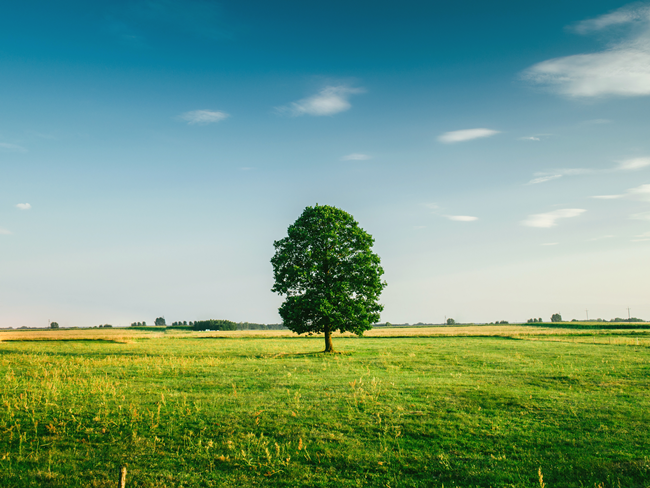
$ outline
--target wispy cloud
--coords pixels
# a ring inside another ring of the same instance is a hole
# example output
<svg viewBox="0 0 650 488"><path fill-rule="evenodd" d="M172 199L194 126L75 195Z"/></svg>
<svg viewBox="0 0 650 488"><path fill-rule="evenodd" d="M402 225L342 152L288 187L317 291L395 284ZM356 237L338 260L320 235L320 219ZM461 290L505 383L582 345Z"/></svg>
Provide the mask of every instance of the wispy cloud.
<svg viewBox="0 0 650 488"><path fill-rule="evenodd" d="M548 86L558 93L574 97L592 97L612 95L627 96L639 96L650 95L650 6L643 4L632 4L605 15L578 23L575 29L578 33L586 34L615 26L636 24L637 28L633 29L628 37L599 52L569 56L552 59L536 64L525 71L521 77L532 82Z"/></svg>
<svg viewBox="0 0 650 488"><path fill-rule="evenodd" d="M593 196L592 198L598 199L609 200L627 198L637 200L646 201L650 201L650 184L645 184L637 187L626 190L626 192L622 194L603 195Z"/></svg>
<svg viewBox="0 0 650 488"><path fill-rule="evenodd" d="M643 157L639 158L635 158L622 161L618 161L618 165L620 165L616 169L625 171L642 169L643 168L650 166L650 157Z"/></svg>
<svg viewBox="0 0 650 488"><path fill-rule="evenodd" d="M448 215L445 217L452 221L469 222L470 222L478 220L478 217L472 216L457 215L457 216Z"/></svg>
<svg viewBox="0 0 650 488"><path fill-rule="evenodd" d="M589 242L590 242L608 239L616 237L613 235L604 235L602 236L596 237L589 239L586 240Z"/></svg>
<svg viewBox="0 0 650 488"><path fill-rule="evenodd" d="M573 176L603 173L609 173L621 171L636 171L650 166L650 157L639 157L620 161L616 161L617 165L613 167L604 169L582 168L574 168L556 169L549 173L539 172L534 174L534 178L527 183L527 185L543 183L549 181L565 176ZM603 196L598 198L618 198L614 196Z"/></svg>
<svg viewBox="0 0 650 488"><path fill-rule="evenodd" d="M18 203L17 205L16 203L16 208L20 209L21 210L28 210L32 208L32 206L28 203Z"/></svg>
<svg viewBox="0 0 650 488"><path fill-rule="evenodd" d="M0 228L0 235L11 235L12 233L12 232L6 229L2 228Z"/></svg>
<svg viewBox="0 0 650 488"><path fill-rule="evenodd" d="M564 175L561 174L550 174L552 175L547 175L539 176L529 181L527 184L528 185L538 184L560 178Z"/></svg>
<svg viewBox="0 0 650 488"><path fill-rule="evenodd" d="M351 153L341 158L342 161L350 161L367 160L371 159L371 156L365 154L359 153Z"/></svg>
<svg viewBox="0 0 650 488"><path fill-rule="evenodd" d="M643 220L650 221L650 212L640 212L642 213L637 213L629 216L630 219L637 220Z"/></svg>
<svg viewBox="0 0 650 488"><path fill-rule="evenodd" d="M349 110L351 106L349 99L351 95L357 94L366 92L363 88L355 88L345 85L332 85L324 88L318 93L310 97L293 102L286 106L279 107L275 108L278 113L286 113L295 116L309 115L314 116L323 116L332 115Z"/></svg>
<svg viewBox="0 0 650 488"><path fill-rule="evenodd" d="M549 228L557 225L557 220L576 217L587 211L584 209L563 209L550 212L531 215L521 222L522 225L531 227L544 228Z"/></svg>
<svg viewBox="0 0 650 488"><path fill-rule="evenodd" d="M528 141L540 141L542 140L538 137L534 136L528 136L524 137L520 137L519 140Z"/></svg>
<svg viewBox="0 0 650 488"><path fill-rule="evenodd" d="M7 143L0 142L0 149L5 151L14 152L20 152L22 153L27 152L27 149L21 146L15 144Z"/></svg>
<svg viewBox="0 0 650 488"><path fill-rule="evenodd" d="M230 115L226 113L221 111L207 110L196 110L192 111L186 112L179 117L190 125L206 125L211 123L215 123L223 120L229 117Z"/></svg>
<svg viewBox="0 0 650 488"><path fill-rule="evenodd" d="M635 239L632 239L632 243L633 242L650 241L650 232L646 232L639 235L637 235Z"/></svg>
<svg viewBox="0 0 650 488"><path fill-rule="evenodd" d="M425 207L431 210L435 210L433 211L440 209L440 205L434 202L430 202L432 203L428 203L424 204Z"/></svg>
<svg viewBox="0 0 650 488"><path fill-rule="evenodd" d="M439 141L445 143L454 143L467 141L475 139L489 137L499 133L500 131L484 128L477 128L473 129L469 129L452 131L441 134L438 138Z"/></svg>

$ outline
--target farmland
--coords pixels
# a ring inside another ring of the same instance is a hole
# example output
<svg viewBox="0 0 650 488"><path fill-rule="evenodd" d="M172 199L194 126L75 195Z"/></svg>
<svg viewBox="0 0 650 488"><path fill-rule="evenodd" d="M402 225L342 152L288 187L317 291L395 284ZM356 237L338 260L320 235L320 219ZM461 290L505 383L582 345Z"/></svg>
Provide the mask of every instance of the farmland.
<svg viewBox="0 0 650 488"><path fill-rule="evenodd" d="M6 487L114 487L119 466L128 466L127 487L258 486L523 487L649 487L650 478L650 330L599 330L583 324L576 329L547 326L524 325L374 329L364 337L334 336L337 354L322 355L322 337L297 337L287 331L205 332L115 329L0 331L0 478Z"/></svg>

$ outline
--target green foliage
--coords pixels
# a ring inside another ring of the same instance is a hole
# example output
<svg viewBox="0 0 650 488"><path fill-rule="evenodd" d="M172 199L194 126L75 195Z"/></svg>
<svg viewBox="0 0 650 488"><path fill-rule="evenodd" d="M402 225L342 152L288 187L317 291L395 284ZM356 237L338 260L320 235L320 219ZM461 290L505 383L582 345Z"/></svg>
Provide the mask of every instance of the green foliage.
<svg viewBox="0 0 650 488"><path fill-rule="evenodd" d="M448 325L455 325L456 323L454 319L452 318L447 318L446 323Z"/></svg>
<svg viewBox="0 0 650 488"><path fill-rule="evenodd" d="M193 329L199 331L209 330L218 331L224 331L237 330L237 323L227 320L221 320L209 319L211 320L195 321L193 324Z"/></svg>
<svg viewBox="0 0 650 488"><path fill-rule="evenodd" d="M155 326L165 326L166 324L165 320L163 317L159 317L155 319Z"/></svg>
<svg viewBox="0 0 650 488"><path fill-rule="evenodd" d="M326 351L332 351L330 336L333 331L350 332L361 335L379 320L383 306L378 303L379 296L386 285L381 279L383 271L380 265L380 258L370 250L375 240L357 224L351 215L335 207L317 205L305 209L300 217L288 229L288 237L274 242L275 254L271 260L273 267L275 283L271 291L287 296L279 311L286 327L299 334L325 333Z"/></svg>
<svg viewBox="0 0 650 488"><path fill-rule="evenodd" d="M53 329L59 329L59 325L58 322L51 322L50 324L50 328Z"/></svg>
<svg viewBox="0 0 650 488"><path fill-rule="evenodd" d="M562 318L560 314L558 313L551 315L551 322L562 322Z"/></svg>
<svg viewBox="0 0 650 488"><path fill-rule="evenodd" d="M83 341L0 342L0 477L2 488L76 488L117 486L117 467L128 464L127 487L153 488L192 487L335 487L486 488L539 487L537 470L541 468L547 488L648 487L650 482L650 398L648 394L649 334L627 333L582 338L567 331L567 335L502 337L339 338L348 355L304 354L318 349L315 338L205 340L192 337L191 333L124 343Z"/></svg>

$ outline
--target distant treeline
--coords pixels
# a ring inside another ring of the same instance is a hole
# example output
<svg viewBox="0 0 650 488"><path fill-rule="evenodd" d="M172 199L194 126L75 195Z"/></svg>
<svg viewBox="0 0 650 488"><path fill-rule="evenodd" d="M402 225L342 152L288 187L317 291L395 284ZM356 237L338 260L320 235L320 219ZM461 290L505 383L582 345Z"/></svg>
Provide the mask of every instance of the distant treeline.
<svg viewBox="0 0 650 488"><path fill-rule="evenodd" d="M287 328L282 324L264 324L244 322L235 322L227 320L217 319L209 319L211 320L193 321L178 321L172 322L171 326L166 326L164 323L155 325L178 329L182 329L200 331L204 331L208 330L215 331L251 330L282 330ZM148 327L146 322L135 322L130 325L136 328ZM158 323L161 321L157 319Z"/></svg>
<svg viewBox="0 0 650 488"><path fill-rule="evenodd" d="M212 330L217 331L240 330L282 330L287 328L282 324L264 324L244 322L235 322L227 320L220 320L210 319L212 320L196 321L192 323L191 322L193 330Z"/></svg>

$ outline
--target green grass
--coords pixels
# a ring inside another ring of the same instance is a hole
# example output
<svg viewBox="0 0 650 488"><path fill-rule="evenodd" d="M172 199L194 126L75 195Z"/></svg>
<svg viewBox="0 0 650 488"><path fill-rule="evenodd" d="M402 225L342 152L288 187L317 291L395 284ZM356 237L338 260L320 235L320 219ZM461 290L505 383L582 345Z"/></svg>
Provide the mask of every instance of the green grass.
<svg viewBox="0 0 650 488"><path fill-rule="evenodd" d="M321 338L226 338L166 337L125 343L83 341L3 342L0 346L0 482L3 487L116 487L118 467L127 464L127 487L261 486L538 487L540 467L546 488L595 487L650 487L650 347L633 345L635 336L626 331L621 343L574 342L572 336L528 337L337 338L334 345L344 354L320 355Z"/></svg>

